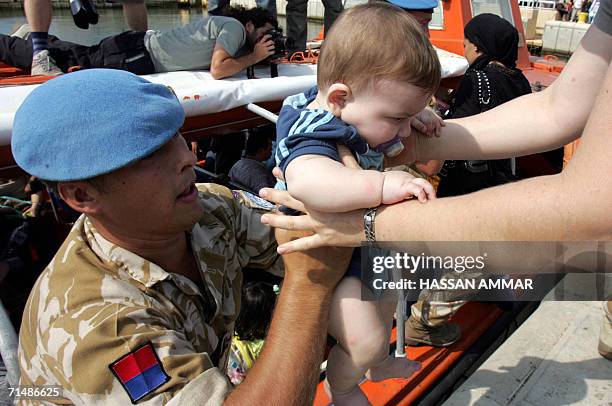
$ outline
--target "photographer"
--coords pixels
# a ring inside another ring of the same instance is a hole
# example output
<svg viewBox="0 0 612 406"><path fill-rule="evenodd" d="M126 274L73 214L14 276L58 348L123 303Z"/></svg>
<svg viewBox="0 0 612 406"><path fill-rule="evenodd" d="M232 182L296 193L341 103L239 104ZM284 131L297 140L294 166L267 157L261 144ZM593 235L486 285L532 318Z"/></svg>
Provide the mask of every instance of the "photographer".
<svg viewBox="0 0 612 406"><path fill-rule="evenodd" d="M260 8L247 9L241 8L231 8L230 17L208 16L190 24L167 31L128 31L103 39L98 45L86 46L64 41L52 36L49 37L49 53L63 72L67 72L71 66L79 66L83 69L96 68L108 68L126 70L139 75L173 71L208 69L215 80L231 76L258 62L262 61L274 53L274 44L265 33L277 27L277 20L266 11ZM22 69L30 69L32 60L32 39L0 35L0 61Z"/></svg>

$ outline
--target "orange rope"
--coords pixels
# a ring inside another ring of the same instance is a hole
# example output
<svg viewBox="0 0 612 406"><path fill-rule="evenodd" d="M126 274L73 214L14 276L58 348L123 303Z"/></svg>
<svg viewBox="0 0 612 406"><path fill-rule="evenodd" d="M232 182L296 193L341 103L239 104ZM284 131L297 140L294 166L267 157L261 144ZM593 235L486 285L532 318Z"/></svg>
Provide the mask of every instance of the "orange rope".
<svg viewBox="0 0 612 406"><path fill-rule="evenodd" d="M319 54L320 53L318 49L308 49L305 51L301 52L296 52L292 54L287 63L300 64L315 64L318 62Z"/></svg>

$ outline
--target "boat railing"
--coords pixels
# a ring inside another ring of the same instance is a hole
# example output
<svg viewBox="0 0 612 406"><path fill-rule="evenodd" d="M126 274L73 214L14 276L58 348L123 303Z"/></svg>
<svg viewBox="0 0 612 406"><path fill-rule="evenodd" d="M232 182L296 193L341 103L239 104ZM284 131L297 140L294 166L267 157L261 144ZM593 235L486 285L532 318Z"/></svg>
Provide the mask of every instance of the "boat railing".
<svg viewBox="0 0 612 406"><path fill-rule="evenodd" d="M519 0L519 7L531 8L544 9L554 9L555 7L556 1L552 0Z"/></svg>
<svg viewBox="0 0 612 406"><path fill-rule="evenodd" d="M0 300L0 356L4 363L7 373L6 377L9 385L16 388L19 382L20 374L18 363L18 338L7 311Z"/></svg>

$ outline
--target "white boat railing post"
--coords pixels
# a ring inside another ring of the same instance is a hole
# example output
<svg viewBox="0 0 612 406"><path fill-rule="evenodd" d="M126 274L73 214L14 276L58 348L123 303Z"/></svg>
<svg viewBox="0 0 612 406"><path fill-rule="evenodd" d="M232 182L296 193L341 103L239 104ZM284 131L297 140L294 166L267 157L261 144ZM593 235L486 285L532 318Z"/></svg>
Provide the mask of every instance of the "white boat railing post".
<svg viewBox="0 0 612 406"><path fill-rule="evenodd" d="M250 103L246 105L247 109L252 112L276 124L276 123L278 119L278 115L275 114L253 103Z"/></svg>
<svg viewBox="0 0 612 406"><path fill-rule="evenodd" d="M6 368L7 374L6 376L8 383L11 387L15 387L19 384L20 374L18 359L18 340L17 335L10 320L8 313L0 300L0 354Z"/></svg>
<svg viewBox="0 0 612 406"><path fill-rule="evenodd" d="M396 346L395 357L400 358L406 357L405 346L405 295L403 289L398 289L398 300L396 308ZM399 269L394 269L393 272L395 282L401 282L402 278L402 271Z"/></svg>

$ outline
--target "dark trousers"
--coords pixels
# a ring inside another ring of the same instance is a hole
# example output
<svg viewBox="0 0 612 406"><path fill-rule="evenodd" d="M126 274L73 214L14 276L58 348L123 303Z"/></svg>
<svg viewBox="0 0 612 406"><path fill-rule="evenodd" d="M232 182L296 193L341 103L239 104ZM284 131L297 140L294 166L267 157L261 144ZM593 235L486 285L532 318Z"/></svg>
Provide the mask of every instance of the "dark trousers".
<svg viewBox="0 0 612 406"><path fill-rule="evenodd" d="M286 13L287 33L287 37L292 38L295 43L295 50L302 51L306 48L307 34L307 8L308 0L287 0ZM324 24L325 34L330 29L334 21L343 10L342 0L322 0L325 9L324 14Z"/></svg>
<svg viewBox="0 0 612 406"><path fill-rule="evenodd" d="M500 160L476 161L446 161L440 175L440 181L436 195L440 197L457 196L477 191L486 188L507 183L518 179L512 174L510 159L504 159ZM470 167L469 163L477 163Z"/></svg>
<svg viewBox="0 0 612 406"><path fill-rule="evenodd" d="M93 68L105 68L125 70L137 74L148 74L155 73L155 69L149 54L144 45L144 32L129 31L103 39L99 44L91 46L85 46L61 40L54 36L49 36L49 53L61 70L65 72L72 66L80 66L84 69ZM30 69L32 61L32 44L31 39L25 40L0 34L0 61L12 66L23 69Z"/></svg>
<svg viewBox="0 0 612 406"><path fill-rule="evenodd" d="M215 162L215 174L229 174L232 167L242 156L242 152L245 146L246 136L244 132L237 133L233 133L214 137L211 147L212 151L216 153Z"/></svg>

